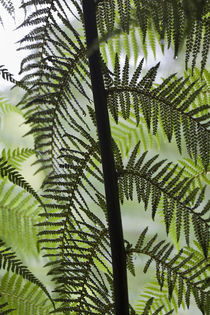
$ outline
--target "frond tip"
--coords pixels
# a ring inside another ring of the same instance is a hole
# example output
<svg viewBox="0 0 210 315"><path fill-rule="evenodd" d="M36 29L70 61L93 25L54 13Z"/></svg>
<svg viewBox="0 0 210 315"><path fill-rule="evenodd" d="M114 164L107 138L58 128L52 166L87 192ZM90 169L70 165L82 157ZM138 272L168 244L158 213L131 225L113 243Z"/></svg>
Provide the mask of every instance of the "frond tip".
<svg viewBox="0 0 210 315"><path fill-rule="evenodd" d="M130 255L133 253L140 253L149 256L149 260L145 263L144 272L146 272L153 261L156 263L156 277L160 287L162 289L165 283L167 283L169 301L171 300L174 292L178 292L178 306L180 306L184 298L189 309L190 296L193 295L197 305L203 314L206 314L207 306L209 299L209 293L206 289L206 282L207 280L206 273L209 267L207 260L202 258L199 261L197 257L194 257L194 253L188 253L182 250L171 258L171 254L174 247L164 241L156 242L157 234L145 242L145 238L148 228L146 228L140 235L135 247L130 250Z"/></svg>
<svg viewBox="0 0 210 315"><path fill-rule="evenodd" d="M2 178L7 177L8 177L9 181L10 181L16 185L20 186L28 192L35 197L42 207L45 209L45 207L41 199L34 189L31 186L17 170L13 167L6 161L2 158L0 158L0 175Z"/></svg>

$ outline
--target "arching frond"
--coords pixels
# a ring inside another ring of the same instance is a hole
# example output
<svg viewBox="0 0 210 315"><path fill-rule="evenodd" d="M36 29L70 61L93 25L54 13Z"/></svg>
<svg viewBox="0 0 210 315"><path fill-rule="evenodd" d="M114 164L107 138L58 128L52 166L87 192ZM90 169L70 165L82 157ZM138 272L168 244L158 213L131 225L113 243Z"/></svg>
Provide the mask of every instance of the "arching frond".
<svg viewBox="0 0 210 315"><path fill-rule="evenodd" d="M35 137L35 149L40 152L40 160L44 165L44 169L54 170L59 169L57 161L61 148L67 146L63 137L67 128L72 129L76 129L76 121L79 121L88 128L84 118L86 111L77 99L78 95L83 98L83 102L89 102L90 98L87 94L85 86L90 87L86 53L84 42L79 33L71 24L67 16L72 16L72 9L66 1L55 1L51 2L41 1L38 3L45 5L43 9L39 9L27 17L20 27L31 26L33 30L21 40L21 45L26 44L19 49L27 49L31 53L23 59L21 66L21 72L26 74L20 83L28 89L21 103L21 107L25 108L28 121L32 127L31 132ZM82 12L78 2L72 2L80 19ZM26 8L33 4L31 1L25 1L22 7ZM60 25L64 25L65 31ZM57 12L56 19L54 12Z"/></svg>
<svg viewBox="0 0 210 315"><path fill-rule="evenodd" d="M48 315L53 309L52 304L46 296L40 287L28 281L26 281L19 275L14 274L12 275L8 271L1 280L0 288L0 292L1 296L0 299L0 303L8 303L8 307L14 310L16 315L27 315L31 314L44 315ZM2 314L7 314L6 311L1 313Z"/></svg>
<svg viewBox="0 0 210 315"><path fill-rule="evenodd" d="M181 134L183 130L184 137L188 153L196 162L199 152L206 171L208 169L210 157L210 141L209 118L209 105L205 104L195 109L191 109L191 104L203 88L201 87L195 91L191 91L196 82L185 88L186 79L177 79L172 75L165 79L162 84L155 88L152 86L156 76L158 64L150 69L144 77L140 79L140 74L142 69L143 59L139 64L130 81L129 78L129 68L127 68L127 78L125 82L121 77L121 71L119 63L118 56L116 55L115 67L113 79L107 71L105 76L109 75L112 85L107 86L108 104L111 113L117 124L119 119L119 111L121 112L124 119L129 119L131 111L134 113L137 127L140 121L141 112L147 124L148 129L151 130L156 136L159 125L161 125L170 143L174 135L175 137L179 151L181 152ZM126 59L124 67L126 67Z"/></svg>
<svg viewBox="0 0 210 315"><path fill-rule="evenodd" d="M171 300L174 294L177 295L178 300L172 303L177 303L178 308L184 300L189 309L190 297L192 294L197 305L203 314L207 314L207 310L209 307L208 303L209 299L209 292L206 287L207 281L206 274L209 266L207 261L204 257L200 258L200 254L196 256L196 251L192 250L191 252L182 250L171 258L171 255L173 248L170 244L164 241L156 242L157 235L146 241L144 241L148 228L146 228L140 235L138 240L134 248L130 250L130 256L133 253L140 253L149 256L149 260L145 263L144 272L146 272L153 261L156 265L156 277L159 284L160 288L167 287L169 301Z"/></svg>
<svg viewBox="0 0 210 315"><path fill-rule="evenodd" d="M133 26L140 28L144 43L147 36L151 42L153 49L155 49L151 35L155 34L161 45L163 47L165 42L169 49L172 43L174 47L174 56L177 56L186 38L186 68L191 55L192 57L192 69L194 69L198 55L201 51L202 58L201 65L201 74L203 71L207 61L209 45L209 18L208 14L209 10L209 5L208 1L190 1L194 3L191 5L189 1L173 0L168 1L162 0L149 1L139 0L128 1L124 0L117 1L113 0L109 1L108 5L105 0L98 3L97 11L98 17L97 16L98 25L101 35L106 39L110 36L115 35L116 31L124 33L128 33ZM112 11L116 4L117 6L117 14Z"/></svg>
<svg viewBox="0 0 210 315"><path fill-rule="evenodd" d="M4 117L7 113L12 112L19 113L17 114L23 115L23 114L19 108L18 107L11 104L9 104L7 100L1 97L0 98L0 128L3 128L4 124Z"/></svg>
<svg viewBox="0 0 210 315"><path fill-rule="evenodd" d="M43 250L46 251L46 255L51 261L46 265L51 266L50 274L52 274L56 283L56 291L58 294L56 301L62 302L62 306L54 312L64 312L66 311L80 313L91 312L95 314L113 314L113 304L112 295L108 284L105 280L106 276L112 279L112 274L110 268L111 260L107 227L99 217L92 212L92 203L97 214L101 204L105 202L103 195L100 191L100 186L102 182L102 173L100 168L96 167L94 160L100 160L98 144L90 135L83 130L86 142L72 135L66 135L76 149L66 149L61 156L62 162L60 165L61 170L59 174L52 174L45 182L46 189L45 196L50 202L46 205L48 212L47 216L48 220L38 224L40 226L45 228L39 234L40 238L39 243L44 244ZM86 173L90 174L87 179ZM91 201L88 205L87 200Z"/></svg>
<svg viewBox="0 0 210 315"><path fill-rule="evenodd" d="M36 198L40 204L41 205L44 207L43 203L41 199L37 193L32 187L17 170L6 161L2 158L0 158L0 176L3 178L8 178L10 182L23 188L24 189Z"/></svg>
<svg viewBox="0 0 210 315"><path fill-rule="evenodd" d="M11 249L11 248L5 246L4 242L0 240L0 268L9 271L11 271L22 277L22 278L27 280L34 284L42 290L51 301L51 297L44 285L40 282L40 280L35 277L34 274L29 271L27 267L23 265L21 261L17 258L15 254ZM1 295L3 293L1 292L0 292Z"/></svg>
<svg viewBox="0 0 210 315"><path fill-rule="evenodd" d="M1 181L0 184L0 237L7 245L12 247L21 257L25 257L30 255L37 256L39 249L37 243L37 233L41 230L37 227L33 226L40 221L38 214L40 213L39 205L37 201L29 194L24 191L18 191L16 185L11 185L5 181Z"/></svg>
<svg viewBox="0 0 210 315"><path fill-rule="evenodd" d="M189 190L192 180L182 176L183 172L183 169L176 174L177 164L170 168L171 163L166 164L164 159L156 163L157 155L145 161L145 159L147 152L144 152L139 158L138 153L139 144L137 144L131 154L126 166L122 168L122 166L118 163L118 159L116 158L118 174L119 191L121 200L123 203L124 198L132 200L135 193L135 191L139 202L143 200L146 210L147 208L151 197L152 217L154 219L156 213L161 199L163 200L163 210L166 230L168 234L172 219L175 215L177 240L180 238L181 227L183 226L187 244L189 244L190 226L190 218L192 218L193 225L196 236L201 245L206 256L208 255L209 237L209 224L208 219L204 217L208 211L210 206L209 202L203 207L202 211L198 210L203 199L205 189L202 190L200 194L198 194L198 187L189 192Z"/></svg>
<svg viewBox="0 0 210 315"><path fill-rule="evenodd" d="M4 148L1 153L2 162L5 161L10 165L16 169L19 170L21 169L21 164L27 159L32 156L35 152L33 149L27 148L19 148L11 150L12 149L7 149L7 150Z"/></svg>

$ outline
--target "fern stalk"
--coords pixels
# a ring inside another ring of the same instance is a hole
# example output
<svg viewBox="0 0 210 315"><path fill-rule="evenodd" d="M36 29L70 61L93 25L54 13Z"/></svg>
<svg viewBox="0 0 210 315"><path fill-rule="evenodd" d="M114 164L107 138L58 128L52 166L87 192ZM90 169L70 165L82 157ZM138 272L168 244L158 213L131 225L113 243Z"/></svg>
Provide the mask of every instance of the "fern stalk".
<svg viewBox="0 0 210 315"><path fill-rule="evenodd" d="M128 293L127 284L126 261L122 225L116 171L111 142L111 136L109 119L107 105L107 100L101 68L100 61L100 53L98 43L98 35L96 21L96 5L93 0L83 0L83 8L85 27L87 47L89 54L89 63L95 109L98 135L99 139L101 153L106 199L109 231L111 246L113 271L114 285L115 315L128 315L129 313Z"/></svg>

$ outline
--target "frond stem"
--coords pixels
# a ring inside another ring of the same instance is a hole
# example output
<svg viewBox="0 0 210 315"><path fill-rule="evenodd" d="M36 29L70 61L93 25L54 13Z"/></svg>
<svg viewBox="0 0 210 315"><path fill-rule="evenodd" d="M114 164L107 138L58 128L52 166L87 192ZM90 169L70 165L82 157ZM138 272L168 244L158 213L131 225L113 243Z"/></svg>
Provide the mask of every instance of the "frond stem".
<svg viewBox="0 0 210 315"><path fill-rule="evenodd" d="M83 7L85 31L88 51L92 53L88 57L91 77L92 87L95 109L98 134L100 146L104 179L107 208L108 222L111 246L112 259L114 284L114 293L115 315L128 315L129 313L128 291L127 284L126 261L120 207L117 181L117 177L112 148L110 127L107 104L107 100L101 68L96 19L96 6L94 0L83 0L82 3Z"/></svg>

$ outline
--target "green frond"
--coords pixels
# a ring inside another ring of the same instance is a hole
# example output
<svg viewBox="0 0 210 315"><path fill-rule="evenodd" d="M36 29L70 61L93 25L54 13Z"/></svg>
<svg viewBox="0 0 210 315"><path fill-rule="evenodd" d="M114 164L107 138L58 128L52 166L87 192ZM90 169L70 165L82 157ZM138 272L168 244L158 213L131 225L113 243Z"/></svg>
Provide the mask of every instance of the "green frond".
<svg viewBox="0 0 210 315"><path fill-rule="evenodd" d="M11 150L12 149L7 149L7 150L4 148L1 153L1 156L2 162L6 162L10 165L16 169L20 171L21 169L21 164L27 159L32 156L35 152L33 149L25 148L19 148Z"/></svg>
<svg viewBox="0 0 210 315"><path fill-rule="evenodd" d="M121 112L123 119L128 119L132 112L135 116L137 127L140 122L140 114L145 119L148 129L153 131L156 136L159 125L163 128L163 132L167 137L168 141L171 142L173 136L175 137L179 151L181 152L181 134L183 133L188 154L196 161L199 153L205 170L209 168L210 152L210 148L209 141L210 137L209 122L209 105L203 105L194 109L192 105L197 96L201 93L203 86L200 86L197 90L192 90L196 83L195 81L186 87L187 79L177 79L172 75L163 81L164 82L155 88L152 86L154 82L158 67L158 64L150 69L144 77L140 80L140 75L142 67L142 60L128 83L128 79L125 85L121 76L121 71L119 67L118 56L116 62L113 86L107 87L108 103L110 111L117 125ZM128 65L126 65L127 77L129 77Z"/></svg>
<svg viewBox="0 0 210 315"><path fill-rule="evenodd" d="M183 175L189 178L193 179L192 186L193 190L196 187L200 187L201 190L202 188L205 184L210 185L210 177L209 179L210 170L208 169L206 173L206 170L204 168L202 163L200 157L198 157L196 163L192 160L188 158L186 158L182 160L178 160L178 162L180 166L177 167L177 172L181 170L184 167Z"/></svg>
<svg viewBox="0 0 210 315"><path fill-rule="evenodd" d="M177 173L177 165L171 168L171 163L166 164L164 159L156 163L157 155L145 162L146 152L139 157L137 153L137 147L135 147L131 154L126 166L123 168L118 167L118 179L121 201L123 202L124 198L132 200L135 193L136 193L139 202L143 200L146 210L151 199L152 218L154 218L161 200L163 200L163 206L162 206L166 228L166 232L169 233L170 227L173 217L175 217L177 241L179 241L182 225L184 228L186 243L189 244L190 224L190 218L192 219L194 230L197 238L201 245L206 256L208 252L209 228L208 220L200 209L200 205L203 198L204 190L198 195L198 188L190 189L193 178L183 177L183 168Z"/></svg>
<svg viewBox="0 0 210 315"><path fill-rule="evenodd" d="M0 304L0 310L2 315L7 314L8 314L14 311L16 309L10 309L12 308L8 309L8 303L2 303L4 304Z"/></svg>
<svg viewBox="0 0 210 315"><path fill-rule="evenodd" d="M7 270L8 272L11 271L16 274L21 276L24 280L25 279L34 284L41 289L46 296L51 300L51 297L44 285L40 282L40 280L35 277L33 273L31 273L27 267L23 265L21 261L17 258L15 253L10 249L12 248L6 247L6 246L2 240L0 240L0 269ZM0 292L1 295L3 293L1 292Z"/></svg>
<svg viewBox="0 0 210 315"><path fill-rule="evenodd" d="M12 275L8 272L1 278L0 291L1 296L0 299L0 303L7 303L9 308L13 310L12 313L18 315L26 315L33 314L42 315L49 314L53 309L51 302L47 299L45 294L42 289L38 286L30 282L23 279L22 276L14 274ZM1 313L2 314L7 314L6 311Z"/></svg>
<svg viewBox="0 0 210 315"><path fill-rule="evenodd" d="M4 124L4 117L7 113L11 112L15 112L21 115L23 115L23 114L20 109L16 106L9 104L7 100L3 98L0 97L0 128L3 128Z"/></svg>
<svg viewBox="0 0 210 315"><path fill-rule="evenodd" d="M201 252L191 248L182 250L171 258L172 248L169 243L166 244L162 241L155 244L156 235L148 241L149 240L143 242L139 240L145 238L146 232L146 228L141 235L140 233L139 239L136 245L133 249L130 249L130 255L133 253L140 253L149 256L149 259L145 265L144 272L147 271L152 261L154 261L156 265L156 275L158 283L162 291L157 290L156 285L150 285L141 296L143 299L136 308L141 312L145 304L145 299L151 302L150 305L151 311L156 310L164 304L164 311L170 312L172 307L177 311L181 305L189 307L190 300L190 296L193 295L197 305L203 314L208 314L204 311L207 309L208 297L209 293L206 289L207 274L209 265L207 260L203 257ZM149 299L152 299L153 303Z"/></svg>
<svg viewBox="0 0 210 315"><path fill-rule="evenodd" d="M7 245L12 247L22 257L31 254L36 257L39 251L39 247L37 245L37 233L41 230L34 226L34 224L40 221L39 216L40 211L38 202L29 194L23 191L18 191L16 186L3 181L1 181L0 184L0 237Z"/></svg>
<svg viewBox="0 0 210 315"><path fill-rule="evenodd" d="M193 4L188 1L172 0L165 2L164 0L146 1L141 0L139 1L135 0L131 1L122 0L117 2L118 14L113 14L112 10L107 10L107 6L106 1L100 1L97 8L97 20L100 33L106 40L117 33L125 34L135 32L135 28L140 31L142 38L142 42L146 55L147 53L145 44L147 37L155 55L155 43L154 36L158 40L163 51L164 46L170 47L173 43L174 49L174 57L178 55L186 39L186 67L191 56L192 56L192 68L193 70L201 50L201 74L203 71L207 62L209 43L209 30L208 1L191 1ZM111 28L104 20L105 15L107 21L111 20ZM136 40L134 40L133 52L137 49ZM114 7L115 1L111 0L109 7Z"/></svg>
<svg viewBox="0 0 210 315"><path fill-rule="evenodd" d="M18 314L83 314L112 315L114 311L114 271L112 265L111 243L105 197L100 142L98 138L88 57L97 49L95 43L87 51L82 1L50 0L22 0L21 7L25 12L25 18L19 29L24 28L29 31L19 42L19 50L25 50L26 54L21 63L21 81L16 83L26 91L19 104L30 127L28 134L34 135L34 151L26 150L3 151L0 163L0 175L22 188L21 193L6 181L0 183L0 223L3 242L0 256L3 269L19 274L11 277L9 273L3 276L0 293L4 292L2 303L8 303L8 308L15 308ZM112 124L112 143L121 202L135 198L144 203L145 209L150 208L153 220L159 210L162 214L167 234L173 231L177 242L184 236L188 246L176 254L170 244L163 241L159 242L156 235L148 239L145 230L141 233L135 246L126 241L127 268L134 275L136 271L133 256L137 253L148 256L144 269L145 273L155 262L157 281L163 292L158 294L154 286L147 291L140 306L142 314L170 314L181 305L189 307L191 294L202 313L208 313L208 272L209 214L210 202L206 201L203 183L198 188L198 180L209 172L210 148L209 109L207 93L208 74L205 69L209 40L207 2L193 1L193 6L186 0L156 0L152 1L136 0L100 0L95 2L97 24L99 32L100 63L105 84L105 94ZM144 60L139 61L142 51L146 57L149 45L155 55L158 44L164 53L166 45L174 47L174 57L178 55L186 41L186 68L191 60L192 69L185 78L178 78L173 74L157 85L155 80L159 64L144 72L143 67ZM53 310L50 296L43 285L18 259L22 255L17 247L27 248L31 242L35 256L41 245L49 276L53 277L54 287L53 301L56 305ZM48 173L42 185L43 197L39 196L16 169L33 151L39 156L40 169ZM145 149L159 145L162 135L169 142L175 139L179 152L186 150L191 159L186 159L177 166L165 160L159 160L157 155L147 157L147 152L142 152L140 140ZM192 229L200 247L195 250L190 248ZM12 76L2 67L0 71L5 78L12 80ZM38 204L49 211L39 215ZM195 65L201 55L201 72ZM15 233L11 227L19 225L19 230ZM130 305L130 315L137 314ZM10 246L16 251L17 255L11 251ZM182 137L185 144L183 148Z"/></svg>
<svg viewBox="0 0 210 315"><path fill-rule="evenodd" d="M100 205L104 198L100 191L100 183L103 183L101 169L95 165L94 159L100 161L99 149L98 144L88 133L85 133L86 142L72 135L66 134L66 138L74 145L75 149L65 149L60 157L61 161L59 174L52 174L45 182L45 197L50 201L45 205L48 210L47 217L43 214L48 219L37 225L43 228L39 235L39 243L44 245L42 249L50 261L47 265L51 267L50 274L54 276L58 296L55 301L61 302L62 306L57 308L55 312L70 312L83 313L91 312L97 314L112 314L113 310L112 294L108 285L104 279L105 275L113 278L110 270L111 262L108 233L108 229L99 217L92 212L90 207L86 200L87 196L94 204L94 208L96 212L100 211ZM70 287L71 295L67 294ZM89 177L85 176L88 172Z"/></svg>
<svg viewBox="0 0 210 315"><path fill-rule="evenodd" d="M9 181L16 185L21 187L36 198L40 204L40 205L44 207L43 203L41 199L37 193L31 186L17 170L6 161L5 162L4 158L0 158L0 176L3 178L7 177Z"/></svg>

